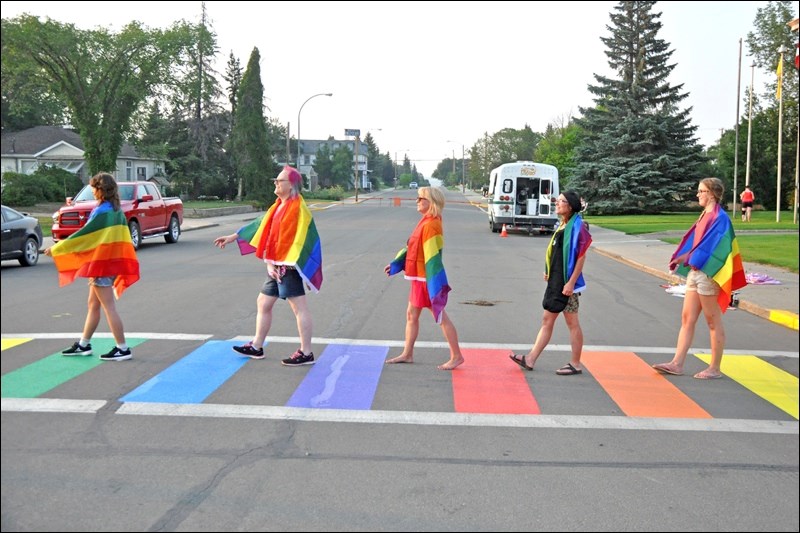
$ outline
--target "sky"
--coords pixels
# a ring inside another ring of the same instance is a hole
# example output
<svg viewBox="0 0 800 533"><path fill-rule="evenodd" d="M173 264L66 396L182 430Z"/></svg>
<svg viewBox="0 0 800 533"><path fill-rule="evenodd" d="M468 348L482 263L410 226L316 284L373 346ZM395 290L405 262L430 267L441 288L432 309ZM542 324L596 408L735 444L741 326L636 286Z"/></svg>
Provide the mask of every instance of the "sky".
<svg viewBox="0 0 800 533"><path fill-rule="evenodd" d="M405 155L428 177L442 159L460 155L479 139L505 128L521 129L526 125L542 133L550 123L564 123L567 117L580 115L579 108L595 105L587 86L595 83L595 75L611 75L601 37L609 37L610 16L618 2L599 1L585 2L380 2L267 2L205 1L207 17L219 41L218 72L222 74L231 52L245 69L254 47L259 49L267 115L290 127L290 136L306 139L346 139L345 129L360 129L362 140L370 131L381 152L401 161ZM692 107L692 120L699 143L708 147L719 139L722 129L734 128L736 117L747 113L743 100L753 75L757 94L774 73L752 68L746 41L759 7L765 7L767 2L659 1L654 7L663 25L658 37L668 42L675 67L667 81L689 94L681 108ZM105 27L113 32L134 19L151 28L166 28L178 20L199 22L202 1L53 2L1 1L3 19L26 13L86 28ZM332 97L314 95L333 92Z"/></svg>

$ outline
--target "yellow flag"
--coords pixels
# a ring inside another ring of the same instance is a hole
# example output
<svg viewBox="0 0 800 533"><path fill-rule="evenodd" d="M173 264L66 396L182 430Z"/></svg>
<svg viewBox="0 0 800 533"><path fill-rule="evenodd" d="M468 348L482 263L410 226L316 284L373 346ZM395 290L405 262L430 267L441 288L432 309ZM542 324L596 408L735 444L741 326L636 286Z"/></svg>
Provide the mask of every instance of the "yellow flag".
<svg viewBox="0 0 800 533"><path fill-rule="evenodd" d="M780 56L776 74L777 74L777 86L776 97L779 101L781 99L782 91L782 85L783 63L783 53Z"/></svg>

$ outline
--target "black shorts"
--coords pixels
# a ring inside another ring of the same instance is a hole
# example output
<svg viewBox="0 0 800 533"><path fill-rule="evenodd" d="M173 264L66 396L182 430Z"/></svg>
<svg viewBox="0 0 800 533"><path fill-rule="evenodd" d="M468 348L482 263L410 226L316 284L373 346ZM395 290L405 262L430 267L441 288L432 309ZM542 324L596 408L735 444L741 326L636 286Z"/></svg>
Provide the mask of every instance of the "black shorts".
<svg viewBox="0 0 800 533"><path fill-rule="evenodd" d="M753 202L743 202L742 205L742 209L751 208L753 207Z"/></svg>

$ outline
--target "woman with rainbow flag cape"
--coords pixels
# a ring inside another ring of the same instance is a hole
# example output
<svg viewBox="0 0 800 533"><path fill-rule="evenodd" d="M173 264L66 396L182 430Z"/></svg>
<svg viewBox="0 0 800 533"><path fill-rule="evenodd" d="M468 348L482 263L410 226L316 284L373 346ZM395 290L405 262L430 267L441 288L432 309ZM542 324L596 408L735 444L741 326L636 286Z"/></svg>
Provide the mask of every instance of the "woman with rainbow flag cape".
<svg viewBox="0 0 800 533"><path fill-rule="evenodd" d="M587 225L580 214L583 208L579 194L574 191L566 191L556 200L556 213L560 218L560 223L554 232L546 251L544 279L547 284L542 304L543 308L542 322L534 345L526 355L510 354L511 360L525 370L532 371L538 358L550 341L557 317L563 312L569 331L572 352L570 362L556 371L557 375L565 376L583 374L580 361L583 347L583 334L578 318L579 296L586 286L582 273L585 260L585 255L592 241Z"/></svg>
<svg viewBox="0 0 800 533"><path fill-rule="evenodd" d="M682 375L688 351L693 341L696 323L702 310L709 328L712 355L709 366L692 377L705 380L722 378L721 365L725 341L725 334L722 317L729 305L732 293L747 284L738 245L731 220L721 205L725 186L720 179L711 177L700 180L697 192L698 200L703 210L697 222L689 229L671 258L669 266L670 271L686 277L686 288L681 317L681 324L675 353L671 362L654 364L653 368L659 372L674 375Z"/></svg>
<svg viewBox="0 0 800 533"><path fill-rule="evenodd" d="M423 308L430 308L436 322L440 325L450 349L450 360L436 367L441 370L453 370L465 361L459 347L457 331L445 310L448 294L451 289L448 283L442 260L444 242L441 215L445 202L444 194L439 188L420 187L417 194L417 210L422 216L407 242L407 246L400 250L392 262L383 269L389 277L405 270L404 278L411 281L409 300L407 309L404 348L401 354L387 360L385 364L413 363L413 352L419 329L419 318Z"/></svg>
<svg viewBox="0 0 800 533"><path fill-rule="evenodd" d="M271 325L273 307L278 298L287 300L296 318L301 345L290 357L282 359L281 363L286 366L313 365L315 361L311 346L313 323L306 299L305 286L317 293L322 285L322 256L320 239L310 211L300 193L302 186L302 177L297 169L286 165L274 180L276 200L264 216L239 229L236 233L216 238L214 244L220 248L237 240L241 255L253 253L266 264L267 278L257 298L256 332L251 342L233 348L237 353L255 359L264 359L263 345Z"/></svg>
<svg viewBox="0 0 800 533"><path fill-rule="evenodd" d="M122 320L116 309L115 300L119 298L126 289L139 280L139 264L125 216L121 209L117 184L112 175L105 173L99 173L91 178L89 183L98 202L97 206L92 210L84 227L67 238L46 249L44 253L52 257L59 275L59 285L64 286L71 283L78 277L89 277L88 310L81 339L61 353L65 356L85 356L92 355L91 339L99 323L101 307L117 345L109 352L100 356L101 360L120 361L132 359L131 351L126 342Z"/></svg>

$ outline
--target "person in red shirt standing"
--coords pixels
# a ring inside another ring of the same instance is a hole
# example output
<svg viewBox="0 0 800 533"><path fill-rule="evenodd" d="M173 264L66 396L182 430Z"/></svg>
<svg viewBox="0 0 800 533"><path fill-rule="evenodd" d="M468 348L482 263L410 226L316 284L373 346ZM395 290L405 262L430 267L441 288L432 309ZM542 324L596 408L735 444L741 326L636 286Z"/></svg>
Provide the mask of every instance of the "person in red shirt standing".
<svg viewBox="0 0 800 533"><path fill-rule="evenodd" d="M754 199L754 193L750 190L749 186L745 186L744 191L740 195L740 199L742 203L742 221L751 222L751 215Z"/></svg>

